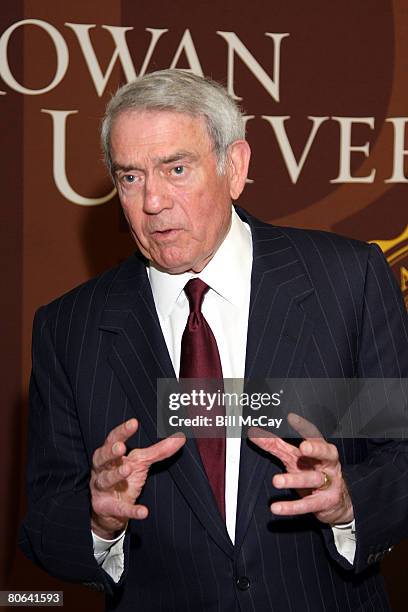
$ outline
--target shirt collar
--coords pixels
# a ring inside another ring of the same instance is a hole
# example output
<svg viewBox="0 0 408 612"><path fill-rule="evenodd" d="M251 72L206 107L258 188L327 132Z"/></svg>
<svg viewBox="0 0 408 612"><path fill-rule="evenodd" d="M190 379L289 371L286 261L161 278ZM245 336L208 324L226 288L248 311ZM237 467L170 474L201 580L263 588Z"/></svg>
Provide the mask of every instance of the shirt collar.
<svg viewBox="0 0 408 612"><path fill-rule="evenodd" d="M249 226L240 219L236 211L232 209L231 225L227 235L213 257L202 271L198 274L188 272L180 274L171 274L158 270L152 263L148 267L148 273L156 308L161 318L165 318L169 316L186 283L192 278L199 277L222 297L238 308L244 303L250 280L252 265L252 240Z"/></svg>

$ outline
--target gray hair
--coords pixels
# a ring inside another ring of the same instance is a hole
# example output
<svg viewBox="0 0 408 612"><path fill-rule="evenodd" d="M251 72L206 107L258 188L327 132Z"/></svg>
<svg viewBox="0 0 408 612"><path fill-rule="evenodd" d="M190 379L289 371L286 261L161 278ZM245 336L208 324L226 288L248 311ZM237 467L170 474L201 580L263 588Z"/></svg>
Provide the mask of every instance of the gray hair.
<svg viewBox="0 0 408 612"><path fill-rule="evenodd" d="M242 111L223 86L208 78L204 78L179 69L167 69L147 74L130 83L126 84L120 88L108 103L101 127L101 140L106 164L112 174L112 164L110 134L113 122L120 113L131 110L147 110L170 111L204 117L209 136L213 144L217 160L218 173L222 174L225 170L225 164L228 146L234 141L245 138L245 123Z"/></svg>

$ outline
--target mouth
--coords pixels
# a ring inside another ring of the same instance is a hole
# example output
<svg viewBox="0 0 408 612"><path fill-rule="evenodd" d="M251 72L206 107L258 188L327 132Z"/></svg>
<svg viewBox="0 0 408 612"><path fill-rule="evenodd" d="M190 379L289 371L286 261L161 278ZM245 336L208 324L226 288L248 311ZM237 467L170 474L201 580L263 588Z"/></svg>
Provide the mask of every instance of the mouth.
<svg viewBox="0 0 408 612"><path fill-rule="evenodd" d="M155 237L157 239L164 239L176 237L182 230L177 228L171 228L173 229L156 230L152 232L151 231L151 235Z"/></svg>

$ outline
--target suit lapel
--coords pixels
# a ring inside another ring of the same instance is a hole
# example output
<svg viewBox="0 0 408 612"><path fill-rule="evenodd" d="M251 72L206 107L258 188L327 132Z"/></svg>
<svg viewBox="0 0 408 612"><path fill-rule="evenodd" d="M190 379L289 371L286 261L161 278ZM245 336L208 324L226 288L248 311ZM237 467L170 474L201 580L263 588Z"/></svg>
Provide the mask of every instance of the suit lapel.
<svg viewBox="0 0 408 612"><path fill-rule="evenodd" d="M251 282L251 294L248 330L245 379L250 379L299 377L313 328L313 324L303 307L307 300L314 300L314 291L305 270L299 260L296 251L282 229L258 222L247 216L251 226L253 243L253 266ZM280 471L279 462L262 451L246 439L242 439L235 546L238 551L246 533L267 468L275 466L276 472Z"/></svg>
<svg viewBox="0 0 408 612"><path fill-rule="evenodd" d="M137 255L124 264L124 268L111 290L105 308L100 327L107 332L114 333L115 337L109 356L109 362L127 395L134 412L151 443L157 442L157 378L174 378L175 374L161 329L144 263ZM224 524L217 508L194 440L189 439L181 451L178 459L169 466L169 472L197 517L215 541L230 557L234 552Z"/></svg>

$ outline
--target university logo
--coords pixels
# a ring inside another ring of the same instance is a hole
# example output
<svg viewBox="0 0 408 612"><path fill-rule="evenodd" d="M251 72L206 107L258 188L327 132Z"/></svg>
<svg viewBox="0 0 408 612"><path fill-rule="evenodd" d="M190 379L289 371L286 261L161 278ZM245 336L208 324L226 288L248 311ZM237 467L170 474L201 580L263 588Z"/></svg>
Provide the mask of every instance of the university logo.
<svg viewBox="0 0 408 612"><path fill-rule="evenodd" d="M404 231L399 236L394 239L385 241L377 240L375 241L381 248L385 254L390 265L397 279L399 279L401 290L408 310L408 224Z"/></svg>

